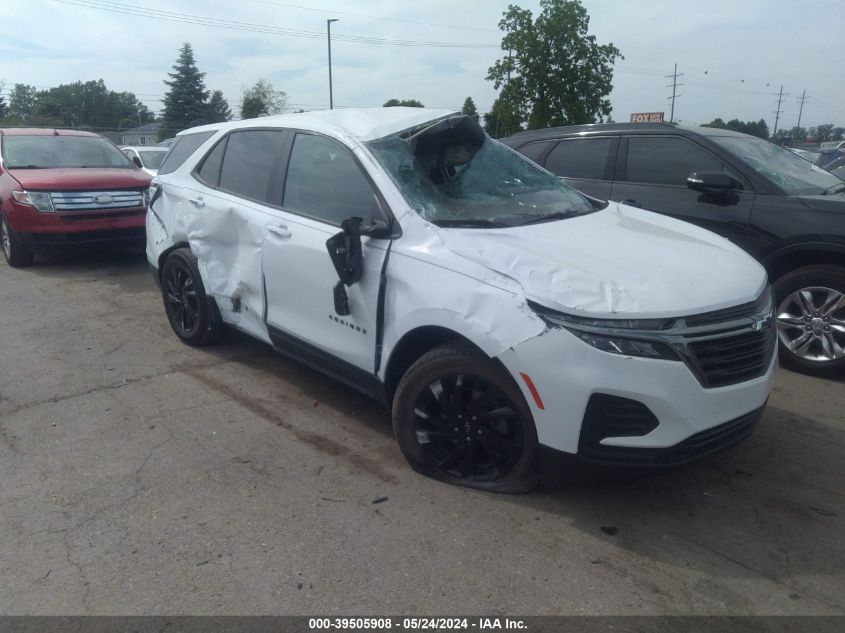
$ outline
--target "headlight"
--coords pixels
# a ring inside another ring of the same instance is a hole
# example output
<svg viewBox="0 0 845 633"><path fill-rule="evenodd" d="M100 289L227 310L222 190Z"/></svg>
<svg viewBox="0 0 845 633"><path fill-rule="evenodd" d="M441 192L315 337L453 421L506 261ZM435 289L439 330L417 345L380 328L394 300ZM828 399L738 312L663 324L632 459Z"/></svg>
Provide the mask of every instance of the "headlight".
<svg viewBox="0 0 845 633"><path fill-rule="evenodd" d="M662 343L599 335L594 333L575 330L567 327L571 332L590 345L602 351L614 354L671 360L679 360L678 356L674 353L670 347Z"/></svg>
<svg viewBox="0 0 845 633"><path fill-rule="evenodd" d="M528 302L533 310L550 326L564 328L591 346L604 352L621 355L670 360L681 360L669 345L656 339L660 338L660 332L669 328L675 323L676 319L595 319L578 317L561 313L551 310L533 302Z"/></svg>
<svg viewBox="0 0 845 633"><path fill-rule="evenodd" d="M29 205L35 207L38 211L45 212L54 212L52 201L49 192L12 191L12 195L15 201L19 203Z"/></svg>

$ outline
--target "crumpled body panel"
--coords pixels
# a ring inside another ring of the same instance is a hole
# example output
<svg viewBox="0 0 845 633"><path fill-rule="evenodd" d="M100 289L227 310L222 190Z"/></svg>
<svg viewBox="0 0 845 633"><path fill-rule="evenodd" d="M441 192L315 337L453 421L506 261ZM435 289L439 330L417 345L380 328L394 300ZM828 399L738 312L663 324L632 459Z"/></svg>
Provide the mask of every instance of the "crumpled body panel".
<svg viewBox="0 0 845 633"><path fill-rule="evenodd" d="M713 310L756 299L767 282L765 270L741 249L714 234L689 224L645 211L611 203L607 209L579 217L522 227L488 230L445 229L439 232L445 246L453 252L516 280L522 285L528 298L549 307L578 315L602 317L631 317L639 318L679 316Z"/></svg>

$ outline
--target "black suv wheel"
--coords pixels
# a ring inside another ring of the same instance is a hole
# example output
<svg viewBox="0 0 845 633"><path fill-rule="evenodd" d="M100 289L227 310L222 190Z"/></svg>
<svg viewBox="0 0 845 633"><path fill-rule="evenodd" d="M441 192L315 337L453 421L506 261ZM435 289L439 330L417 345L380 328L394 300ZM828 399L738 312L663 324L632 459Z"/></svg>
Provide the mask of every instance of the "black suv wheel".
<svg viewBox="0 0 845 633"><path fill-rule="evenodd" d="M845 269L830 266L810 266L785 274L774 283L777 323L780 346L780 357L784 365L810 373L823 374L842 371L845 367Z"/></svg>

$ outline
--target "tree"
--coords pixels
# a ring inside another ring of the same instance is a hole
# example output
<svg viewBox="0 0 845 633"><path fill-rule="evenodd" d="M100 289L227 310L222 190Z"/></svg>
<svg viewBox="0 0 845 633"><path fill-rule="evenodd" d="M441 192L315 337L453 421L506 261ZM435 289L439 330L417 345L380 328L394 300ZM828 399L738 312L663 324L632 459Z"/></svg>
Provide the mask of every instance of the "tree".
<svg viewBox="0 0 845 633"><path fill-rule="evenodd" d="M474 102L471 97L467 97L463 105L462 110L462 114L466 115L470 117L477 122L479 121L479 116Z"/></svg>
<svg viewBox="0 0 845 633"><path fill-rule="evenodd" d="M834 127L832 130L832 136L831 140L836 141L843 140L843 137L845 137L845 128L841 127Z"/></svg>
<svg viewBox="0 0 845 633"><path fill-rule="evenodd" d="M223 122L232 120L232 112L228 103L220 89L212 91L208 106L207 120L211 123Z"/></svg>
<svg viewBox="0 0 845 633"><path fill-rule="evenodd" d="M162 128L160 133L161 139L170 137L180 131L190 127L207 123L209 93L205 88L204 80L205 74L198 70L191 45L187 42L181 47L179 56L173 67L173 72L167 75L172 79L163 81L170 88L165 96Z"/></svg>
<svg viewBox="0 0 845 633"><path fill-rule="evenodd" d="M821 143L826 141L831 140L834 127L834 124L829 123L816 126L815 135L817 142Z"/></svg>
<svg viewBox="0 0 845 633"><path fill-rule="evenodd" d="M241 105L241 117L245 119L277 114L281 113L285 108L287 104L287 95L284 91L277 90L273 87L272 83L261 78L253 87L244 90Z"/></svg>
<svg viewBox="0 0 845 633"><path fill-rule="evenodd" d="M383 107L393 107L398 106L411 107L424 108L425 106L419 101L415 99L405 99L401 100L393 98L386 101L383 105Z"/></svg>
<svg viewBox="0 0 845 633"><path fill-rule="evenodd" d="M520 121L527 121L529 129L594 122L610 115L611 105L606 97L612 90L613 65L617 57L622 58L621 51L611 44L598 45L595 36L588 35L589 15L579 0L540 0L541 11L535 20L530 10L510 5L498 27L505 32L501 46L509 55L498 60L489 68L487 77L498 89L506 85L511 92L509 99L517 106Z"/></svg>
<svg viewBox="0 0 845 633"><path fill-rule="evenodd" d="M759 137L765 139L769 139L769 129L767 124L763 118L758 121L743 122L737 119L730 120L726 123L720 118L716 118L711 122L703 125L703 127L707 127L723 129L727 129ZM788 136L792 132L787 132Z"/></svg>
<svg viewBox="0 0 845 633"><path fill-rule="evenodd" d="M484 114L484 127L488 134L495 138L500 138L509 136L523 129L521 123L521 118L518 107L513 101L506 87L495 101L490 111Z"/></svg>
<svg viewBox="0 0 845 633"><path fill-rule="evenodd" d="M33 86L18 83L14 85L9 96L9 117L21 123L27 123L33 112L37 92L37 89Z"/></svg>

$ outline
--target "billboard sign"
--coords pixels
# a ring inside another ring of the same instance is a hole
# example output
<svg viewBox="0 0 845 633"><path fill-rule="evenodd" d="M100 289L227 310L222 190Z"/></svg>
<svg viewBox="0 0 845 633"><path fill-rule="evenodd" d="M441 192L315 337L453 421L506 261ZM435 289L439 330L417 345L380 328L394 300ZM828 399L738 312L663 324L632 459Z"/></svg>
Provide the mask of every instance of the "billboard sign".
<svg viewBox="0 0 845 633"><path fill-rule="evenodd" d="M630 117L630 123L641 123L664 122L664 112L647 112L643 113L632 113Z"/></svg>

